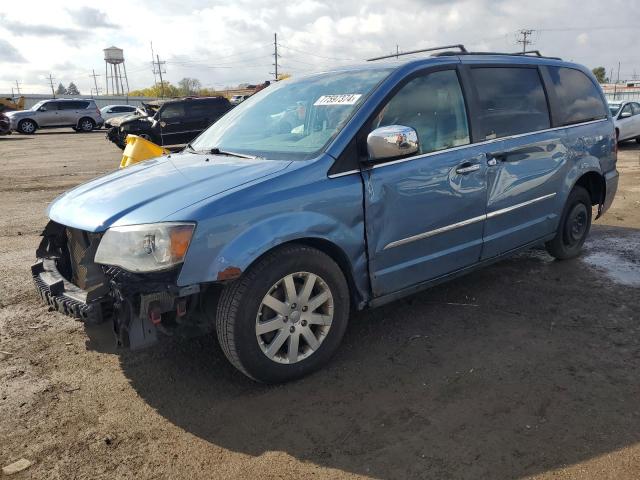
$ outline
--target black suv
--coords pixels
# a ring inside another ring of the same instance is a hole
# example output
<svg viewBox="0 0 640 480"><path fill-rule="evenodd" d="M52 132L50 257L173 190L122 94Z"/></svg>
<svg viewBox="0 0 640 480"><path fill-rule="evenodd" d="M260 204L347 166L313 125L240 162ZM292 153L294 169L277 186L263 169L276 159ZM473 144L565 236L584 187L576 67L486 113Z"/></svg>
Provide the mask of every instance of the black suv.
<svg viewBox="0 0 640 480"><path fill-rule="evenodd" d="M225 97L203 97L201 98L187 98L158 102L159 106L155 114L148 117L126 117L120 122L111 122L113 126L107 133L107 138L123 149L125 148L125 140L128 134L137 135L160 145L176 145L188 143L233 107Z"/></svg>

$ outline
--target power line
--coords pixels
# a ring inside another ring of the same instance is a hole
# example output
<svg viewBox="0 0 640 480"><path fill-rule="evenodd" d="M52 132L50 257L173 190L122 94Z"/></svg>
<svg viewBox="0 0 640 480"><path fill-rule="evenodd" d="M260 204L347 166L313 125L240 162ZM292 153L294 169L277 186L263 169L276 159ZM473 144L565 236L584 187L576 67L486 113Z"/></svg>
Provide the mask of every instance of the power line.
<svg viewBox="0 0 640 480"><path fill-rule="evenodd" d="M247 58L243 58L236 61L227 62L220 64L220 63L213 65L202 62L186 61L167 61L166 63L183 67L191 67L189 66L200 67L213 68L228 67L230 68L237 65L242 65L249 61L260 59L265 59L265 54L260 56Z"/></svg>
<svg viewBox="0 0 640 480"><path fill-rule="evenodd" d="M320 55L310 52L292 47L285 44L279 44L280 47L291 50L308 55L329 60L344 61L359 61L359 59L342 57L344 58L333 57L329 57Z"/></svg>
<svg viewBox="0 0 640 480"><path fill-rule="evenodd" d="M222 59L225 59L233 57L238 59L244 55L249 53L253 53L267 47L272 47L274 43L268 43L256 48L248 50L240 51L236 52L232 54L226 55L210 58L191 60L171 60L167 63L179 64L202 63L216 62Z"/></svg>

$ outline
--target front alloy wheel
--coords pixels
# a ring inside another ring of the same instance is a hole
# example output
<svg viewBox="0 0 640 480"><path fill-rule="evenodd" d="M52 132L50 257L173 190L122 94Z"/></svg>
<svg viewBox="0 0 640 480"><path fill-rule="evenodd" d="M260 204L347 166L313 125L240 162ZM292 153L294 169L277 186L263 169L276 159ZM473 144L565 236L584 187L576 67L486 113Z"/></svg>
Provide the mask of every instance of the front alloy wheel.
<svg viewBox="0 0 640 480"><path fill-rule="evenodd" d="M286 276L276 283L263 298L256 319L256 335L260 348L267 357L273 361L288 364L296 363L314 354L328 335L333 319L333 297L329 288L322 278L310 272L298 272Z"/></svg>
<svg viewBox="0 0 640 480"><path fill-rule="evenodd" d="M226 356L234 366L246 375L256 380L267 383L285 382L308 374L322 367L336 351L345 332L349 314L349 288L342 270L330 256L314 248L305 245L289 244L268 253L258 260L236 280L225 285L217 305L216 328L219 342Z"/></svg>

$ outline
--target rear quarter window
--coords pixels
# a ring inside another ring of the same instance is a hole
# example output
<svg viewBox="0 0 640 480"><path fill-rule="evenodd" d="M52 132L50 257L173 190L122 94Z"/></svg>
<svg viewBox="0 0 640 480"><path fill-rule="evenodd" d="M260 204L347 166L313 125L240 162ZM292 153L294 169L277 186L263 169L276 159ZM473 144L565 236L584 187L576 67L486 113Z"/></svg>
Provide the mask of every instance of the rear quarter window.
<svg viewBox="0 0 640 480"><path fill-rule="evenodd" d="M607 118L606 106L597 87L589 77L579 70L563 67L547 67L558 104L555 113L555 123L559 126L569 125L594 120Z"/></svg>
<svg viewBox="0 0 640 480"><path fill-rule="evenodd" d="M480 67L471 69L471 76L477 93L478 109L476 113L480 127L479 137L484 140L537 131L550 128L550 119L545 92L537 68L499 67Z"/></svg>

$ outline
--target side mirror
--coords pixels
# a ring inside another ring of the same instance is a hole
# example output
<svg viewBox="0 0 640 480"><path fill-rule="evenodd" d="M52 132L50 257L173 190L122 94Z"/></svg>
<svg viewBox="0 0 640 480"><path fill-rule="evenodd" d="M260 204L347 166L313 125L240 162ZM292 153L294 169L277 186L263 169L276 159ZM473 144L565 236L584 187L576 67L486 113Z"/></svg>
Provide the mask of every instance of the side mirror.
<svg viewBox="0 0 640 480"><path fill-rule="evenodd" d="M628 111L626 111L621 113L619 119L628 118L632 116L632 113Z"/></svg>
<svg viewBox="0 0 640 480"><path fill-rule="evenodd" d="M417 133L412 127L397 125L389 125L391 126L380 127L372 131L367 138L367 145L369 161L377 161L393 159L405 157L415 154L419 152L419 143Z"/></svg>
<svg viewBox="0 0 640 480"><path fill-rule="evenodd" d="M47 110L45 106L41 106L38 110L38 111L43 112L47 111Z"/></svg>

